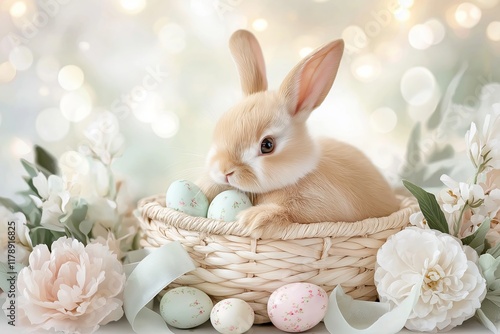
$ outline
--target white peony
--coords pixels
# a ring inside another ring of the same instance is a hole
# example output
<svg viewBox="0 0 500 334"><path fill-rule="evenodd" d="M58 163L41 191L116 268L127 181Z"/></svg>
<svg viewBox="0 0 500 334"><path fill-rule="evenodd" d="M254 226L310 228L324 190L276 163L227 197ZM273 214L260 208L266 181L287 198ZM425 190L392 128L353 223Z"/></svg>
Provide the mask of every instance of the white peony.
<svg viewBox="0 0 500 334"><path fill-rule="evenodd" d="M411 330L428 331L448 330L458 325L475 314L476 309L480 308L486 293L486 284L476 264L477 254L471 250L464 251L468 246L463 247L459 240L447 234L435 230L410 227L390 237L377 253L377 267L375 273L375 281L381 302L390 303L392 307L399 305L409 294L414 284L421 284L421 293L406 323L406 327Z"/></svg>

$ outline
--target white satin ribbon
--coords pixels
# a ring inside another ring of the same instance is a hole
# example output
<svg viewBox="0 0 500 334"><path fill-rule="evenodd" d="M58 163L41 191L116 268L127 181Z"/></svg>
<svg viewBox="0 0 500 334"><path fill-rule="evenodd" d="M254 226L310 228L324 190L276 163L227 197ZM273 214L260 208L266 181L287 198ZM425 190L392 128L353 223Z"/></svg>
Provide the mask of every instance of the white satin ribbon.
<svg viewBox="0 0 500 334"><path fill-rule="evenodd" d="M124 291L124 309L126 317L135 332L139 334L162 333L173 333L160 315L147 307L147 306L159 292L173 281L186 273L195 269L195 267L191 259L180 243L176 241L165 245L155 250L149 252L144 252L145 257L138 263L133 263L125 266L125 272L130 271L132 269L128 277ZM138 257L131 261L139 261ZM140 253L133 254L137 257Z"/></svg>
<svg viewBox="0 0 500 334"><path fill-rule="evenodd" d="M351 296L345 294L339 284L333 291L329 298L329 305L324 321L325 326L329 333L356 334L380 334L378 333L391 334L398 333L404 326L420 294L421 284L416 284L404 301L391 311L388 303L384 303L354 300Z"/></svg>

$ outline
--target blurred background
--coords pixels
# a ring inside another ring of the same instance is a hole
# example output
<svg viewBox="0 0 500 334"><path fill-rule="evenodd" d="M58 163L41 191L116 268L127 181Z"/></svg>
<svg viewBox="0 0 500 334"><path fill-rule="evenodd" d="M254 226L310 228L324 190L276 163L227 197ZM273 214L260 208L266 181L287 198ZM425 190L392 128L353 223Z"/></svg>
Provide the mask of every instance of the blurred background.
<svg viewBox="0 0 500 334"><path fill-rule="evenodd" d="M360 147L378 166L393 185L400 186L402 176L429 187L437 186L442 171L459 177L466 169L463 139L471 121L481 122L493 103L500 101L500 0L439 1L387 0L368 1L316 0L188 0L167 1L155 0L0 0L0 196L12 197L16 191L25 189L19 158L33 159L33 144L40 145L57 156L68 150L77 149L82 141L84 129L101 113L108 111L117 117L125 142L123 155L112 164L115 172L127 181L134 198L165 192L171 181L181 178L195 180L200 173L216 119L241 97L238 76L227 46L229 35L239 28L250 29L260 41L266 62L270 89L276 89L291 68L314 48L333 39L343 38L346 43L345 54L334 86L322 106L312 114L308 124L314 134L332 136Z"/></svg>

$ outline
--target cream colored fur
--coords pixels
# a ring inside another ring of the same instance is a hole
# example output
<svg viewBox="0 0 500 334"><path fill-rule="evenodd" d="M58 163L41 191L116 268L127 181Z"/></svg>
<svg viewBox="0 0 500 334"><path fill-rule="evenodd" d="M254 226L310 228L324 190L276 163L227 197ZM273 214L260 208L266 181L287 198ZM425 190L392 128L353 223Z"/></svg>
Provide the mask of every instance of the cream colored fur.
<svg viewBox="0 0 500 334"><path fill-rule="evenodd" d="M381 174L365 155L352 146L329 138L315 139L310 135L305 123L309 115L326 97L335 78L343 50L343 41L339 40L329 43L313 52L296 66L285 79L278 91L267 91L267 81L262 53L255 37L247 31L241 30L234 33L230 41L230 47L239 70L241 83L246 97L222 116L215 128L212 148L207 158L207 176L198 183L210 200L218 193L226 189L235 188L249 193L252 197L254 206L240 213L238 221L248 227L248 234L258 238L264 229L280 228L292 222L305 223L328 221L356 221L371 217L386 216L398 209L398 202L393 191ZM260 144L267 135L275 139L275 150L269 155L260 154Z"/></svg>

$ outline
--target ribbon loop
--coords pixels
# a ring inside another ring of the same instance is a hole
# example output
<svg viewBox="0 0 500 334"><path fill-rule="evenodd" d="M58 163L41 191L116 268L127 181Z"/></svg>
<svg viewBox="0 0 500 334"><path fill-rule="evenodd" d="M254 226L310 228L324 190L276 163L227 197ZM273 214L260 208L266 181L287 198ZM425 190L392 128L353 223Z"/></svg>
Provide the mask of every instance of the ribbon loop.
<svg viewBox="0 0 500 334"><path fill-rule="evenodd" d="M195 269L195 267L189 255L178 241L164 245L148 254L136 265L131 263L131 266L135 266L128 277L124 291L124 309L126 317L135 332L139 334L162 333L172 333L163 319L159 314L147 308L148 303L166 286L184 274Z"/></svg>

